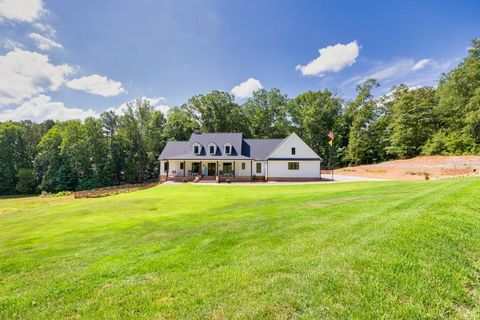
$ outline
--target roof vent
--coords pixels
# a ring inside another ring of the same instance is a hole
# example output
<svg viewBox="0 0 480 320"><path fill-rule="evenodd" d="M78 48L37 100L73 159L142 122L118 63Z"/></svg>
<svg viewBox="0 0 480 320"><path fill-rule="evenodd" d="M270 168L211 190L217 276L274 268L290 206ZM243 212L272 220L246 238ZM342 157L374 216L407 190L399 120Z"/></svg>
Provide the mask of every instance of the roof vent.
<svg viewBox="0 0 480 320"><path fill-rule="evenodd" d="M198 128L194 128L193 131L194 134L200 134L200 129Z"/></svg>

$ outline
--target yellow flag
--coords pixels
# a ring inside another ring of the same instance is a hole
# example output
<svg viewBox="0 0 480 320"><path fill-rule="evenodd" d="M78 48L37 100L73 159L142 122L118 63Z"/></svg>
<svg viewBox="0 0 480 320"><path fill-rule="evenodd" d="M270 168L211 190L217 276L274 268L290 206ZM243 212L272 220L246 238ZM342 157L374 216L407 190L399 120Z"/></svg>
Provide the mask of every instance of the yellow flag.
<svg viewBox="0 0 480 320"><path fill-rule="evenodd" d="M331 145L329 146L333 146L333 140L329 140L331 141L327 142Z"/></svg>

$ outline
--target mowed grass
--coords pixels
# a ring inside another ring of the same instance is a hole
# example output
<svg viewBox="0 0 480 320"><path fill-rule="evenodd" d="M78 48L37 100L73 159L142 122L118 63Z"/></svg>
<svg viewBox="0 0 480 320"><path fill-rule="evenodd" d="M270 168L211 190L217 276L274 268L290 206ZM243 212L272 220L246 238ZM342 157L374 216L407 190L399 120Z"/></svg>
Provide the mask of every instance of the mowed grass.
<svg viewBox="0 0 480 320"><path fill-rule="evenodd" d="M480 311L480 179L464 178L434 181L392 182L366 182L334 184L258 186L165 185L146 190L99 199L0 198L0 319L106 318L165 319L285 319L352 318L363 319L478 318Z"/></svg>

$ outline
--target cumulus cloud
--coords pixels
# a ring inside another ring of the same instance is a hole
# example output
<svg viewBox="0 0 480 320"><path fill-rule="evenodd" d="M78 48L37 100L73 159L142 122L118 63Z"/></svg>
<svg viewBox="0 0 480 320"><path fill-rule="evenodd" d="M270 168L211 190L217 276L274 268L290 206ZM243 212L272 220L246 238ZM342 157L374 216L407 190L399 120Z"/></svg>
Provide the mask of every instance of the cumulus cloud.
<svg viewBox="0 0 480 320"><path fill-rule="evenodd" d="M45 51L49 50L53 48L63 48L63 46L55 41L51 39L37 33L31 33L30 32L29 37L33 39L35 43L40 50L45 50Z"/></svg>
<svg viewBox="0 0 480 320"><path fill-rule="evenodd" d="M78 108L68 108L61 102L56 102L51 100L51 97L44 95L40 95L25 102L16 108L0 110L0 122L10 120L14 121L27 120L31 120L37 122L41 122L48 119L59 120L63 120L78 119L82 120L90 116L95 117L99 115L94 111L90 109L89 110L85 110Z"/></svg>
<svg viewBox="0 0 480 320"><path fill-rule="evenodd" d="M47 91L56 91L65 81L67 76L75 72L74 68L66 64L56 65L50 63L48 56L39 53L22 50L17 48L0 57L0 105L12 104L13 103L17 104L27 99Z"/></svg>
<svg viewBox="0 0 480 320"><path fill-rule="evenodd" d="M232 88L231 93L236 97L242 99L251 97L255 91L256 91L263 88L263 87L259 80L253 78L249 78L249 79L237 85Z"/></svg>
<svg viewBox="0 0 480 320"><path fill-rule="evenodd" d="M322 76L327 72L338 72L347 67L353 65L356 61L356 59L359 55L360 47L356 41L353 41L347 44L338 44L319 49L319 57L305 65L297 65L296 70L300 71L303 76Z"/></svg>
<svg viewBox="0 0 480 320"><path fill-rule="evenodd" d="M156 110L161 112L166 115L170 109L170 106L166 105L165 103L166 99L163 97L156 97L152 98L144 97L145 96L137 98L139 99L148 101L152 107ZM136 99L134 99L127 102L126 102L115 108L110 108L106 110L108 111L112 111L118 115L124 115L127 108L127 104L130 103L135 103Z"/></svg>
<svg viewBox="0 0 480 320"><path fill-rule="evenodd" d="M47 11L44 7L43 0L0 0L0 22L7 20L7 21L20 22L26 22L31 23L41 18Z"/></svg>
<svg viewBox="0 0 480 320"><path fill-rule="evenodd" d="M70 80L65 84L70 88L87 92L96 95L107 97L115 96L121 93L126 92L122 86L122 83L97 74L93 74L93 75L81 77L81 78Z"/></svg>

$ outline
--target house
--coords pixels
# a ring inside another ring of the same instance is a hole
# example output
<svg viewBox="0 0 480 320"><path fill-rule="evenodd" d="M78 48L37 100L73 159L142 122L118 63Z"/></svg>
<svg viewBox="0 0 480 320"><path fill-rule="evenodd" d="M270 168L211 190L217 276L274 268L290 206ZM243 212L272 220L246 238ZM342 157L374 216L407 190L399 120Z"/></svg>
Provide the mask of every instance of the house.
<svg viewBox="0 0 480 320"><path fill-rule="evenodd" d="M283 139L244 139L242 133L201 133L196 129L188 141L169 141L159 157L160 163L160 181L192 181L196 179L224 181L251 181L255 180L294 181L321 180L321 159L299 136L294 133Z"/></svg>

